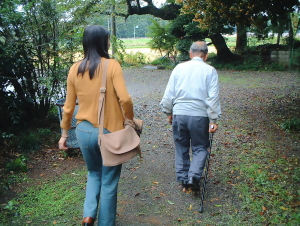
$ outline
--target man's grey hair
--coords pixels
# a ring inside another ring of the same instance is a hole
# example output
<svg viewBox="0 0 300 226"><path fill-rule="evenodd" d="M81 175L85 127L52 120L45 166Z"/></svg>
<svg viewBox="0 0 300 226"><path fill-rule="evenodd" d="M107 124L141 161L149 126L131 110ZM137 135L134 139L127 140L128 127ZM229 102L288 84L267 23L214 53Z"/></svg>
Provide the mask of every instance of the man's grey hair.
<svg viewBox="0 0 300 226"><path fill-rule="evenodd" d="M190 50L191 52L196 53L202 53L207 54L208 52L208 48L205 42L203 41L199 42L195 42L191 45Z"/></svg>

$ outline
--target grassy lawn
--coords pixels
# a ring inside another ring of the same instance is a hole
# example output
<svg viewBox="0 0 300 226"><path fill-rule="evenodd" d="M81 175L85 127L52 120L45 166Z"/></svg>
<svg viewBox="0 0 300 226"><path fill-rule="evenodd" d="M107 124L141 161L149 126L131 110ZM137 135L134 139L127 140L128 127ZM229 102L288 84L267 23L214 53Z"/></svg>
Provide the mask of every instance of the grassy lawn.
<svg viewBox="0 0 300 226"><path fill-rule="evenodd" d="M122 39L126 48L128 49L141 48L149 48L147 44L151 39L152 38L137 38L135 39ZM256 38L252 37L248 37L248 46L255 46L262 45L268 43L276 44L276 37L270 38L268 38L264 40L257 40ZM236 37L224 37L228 47L234 48L236 44ZM211 40L209 39L207 39L204 41L211 42Z"/></svg>
<svg viewBox="0 0 300 226"><path fill-rule="evenodd" d="M122 42L123 40L125 46L127 49L144 48L149 48L147 44L151 39L149 38L137 38L135 39L122 39Z"/></svg>

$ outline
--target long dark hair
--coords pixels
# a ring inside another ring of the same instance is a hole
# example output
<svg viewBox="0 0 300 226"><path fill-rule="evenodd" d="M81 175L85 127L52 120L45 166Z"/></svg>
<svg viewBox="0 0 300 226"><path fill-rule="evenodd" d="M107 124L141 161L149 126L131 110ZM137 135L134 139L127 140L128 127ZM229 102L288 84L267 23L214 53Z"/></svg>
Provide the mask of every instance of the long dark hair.
<svg viewBox="0 0 300 226"><path fill-rule="evenodd" d="M89 75L90 79L93 79L96 70L100 62L101 57L109 58L108 49L109 48L108 44L108 40L110 36L108 30L102 26L98 25L93 25L85 28L83 36L83 42L84 58L81 63L78 69L77 75L81 74L83 76L84 72L89 69Z"/></svg>

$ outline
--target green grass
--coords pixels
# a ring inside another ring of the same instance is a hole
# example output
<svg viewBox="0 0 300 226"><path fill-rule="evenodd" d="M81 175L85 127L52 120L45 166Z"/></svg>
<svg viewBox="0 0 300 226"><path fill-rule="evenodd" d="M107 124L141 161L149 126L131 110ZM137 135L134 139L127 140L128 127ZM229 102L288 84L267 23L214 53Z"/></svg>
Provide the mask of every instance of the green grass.
<svg viewBox="0 0 300 226"><path fill-rule="evenodd" d="M240 176L237 188L241 194L240 197L243 203L243 208L252 213L255 217L249 222L253 223L262 222L269 222L276 225L278 224L282 225L288 223L288 225L296 225L296 222L299 222L299 211L293 208L294 203L296 203L299 192L293 185L295 177L299 181L299 170L296 163L293 158L287 158L279 159L275 151L270 146L266 153L261 152L261 147L250 151L253 153L244 153L238 157L238 164L240 168ZM256 155L255 159L250 156ZM284 216L289 216L289 218L285 218ZM264 144L268 146L271 144Z"/></svg>
<svg viewBox="0 0 300 226"><path fill-rule="evenodd" d="M126 49L145 48L149 48L148 44L147 43L152 39L148 38L143 38L141 39L122 39L122 40L124 43Z"/></svg>
<svg viewBox="0 0 300 226"><path fill-rule="evenodd" d="M293 118L288 120L287 120L282 123L281 126L284 129L289 132L298 131L300 131L300 118Z"/></svg>
<svg viewBox="0 0 300 226"><path fill-rule="evenodd" d="M277 37L270 37L263 40L258 40L257 38L253 37L248 37L247 39L248 45L249 47L254 46L262 45L267 43L276 44L277 40ZM236 37L224 37L228 47L234 47L235 49L236 43ZM281 38L281 45L283 41Z"/></svg>
<svg viewBox="0 0 300 226"><path fill-rule="evenodd" d="M152 39L150 38L138 38L134 39L122 39L126 48L130 49L139 48L149 48L149 47L147 43ZM276 44L277 38L275 37L273 38L271 37L264 40L259 40L253 37L248 37L248 47L256 46L261 45L268 43L272 44ZM233 48L235 48L236 44L236 37L224 37L228 47ZM212 41L209 39L205 39L205 41L210 42ZM281 40L281 45L283 41L284 40Z"/></svg>
<svg viewBox="0 0 300 226"><path fill-rule="evenodd" d="M290 157L282 156L276 149L275 144L270 141L263 142L257 141L250 146L246 145L231 150L231 156L228 160L227 158L222 158L227 163L223 169L230 169L230 178L226 177L223 179L234 185L233 192L239 199L239 204L235 206L238 215L233 217L232 222L228 225L237 225L237 222L241 222L244 225L298 225L300 218L300 212L297 206L300 191L296 184L299 184L300 172L297 159ZM230 138L231 145L237 145L241 142L236 142L236 139ZM232 136L236 131L232 130L228 130ZM221 149L217 155L224 153ZM227 165L230 158L230 166ZM221 172L222 176L224 178L224 172ZM245 135L249 132L245 131ZM232 121L233 125L236 122ZM244 135L241 133L238 135Z"/></svg>
<svg viewBox="0 0 300 226"><path fill-rule="evenodd" d="M250 135L254 132L251 124L241 123L239 119L231 119L229 125L223 125L223 121L219 123L222 128L225 127L228 134L229 134L223 142L230 145L230 154L225 154L226 150L222 147L216 155L223 155L221 169L225 171L221 173L215 172L233 185L233 193L238 197L239 201L235 208L238 214L229 225L238 225L238 221L243 225L299 225L300 220L299 201L299 196L300 192L299 188L300 178L299 160L297 156L289 155L289 152L277 147L281 144L274 135L272 131L265 131L265 139L257 139L255 135ZM224 76L226 81L232 83L231 77L236 76ZM246 114L244 120L246 122L253 120ZM233 112L238 112L238 110L233 108ZM248 139L251 140L246 143L244 139ZM232 171L227 174L226 169ZM224 174L230 175L228 179ZM242 125L236 127L231 125ZM255 108L255 101L252 106ZM270 122L275 121L270 118ZM242 75L239 79L243 79Z"/></svg>
<svg viewBox="0 0 300 226"><path fill-rule="evenodd" d="M257 77L253 77L251 76L251 72L223 72L221 73L220 74L219 79L221 83L226 83L231 84L238 85L241 87L249 88L253 88L264 87L265 85L263 82L262 84L263 78Z"/></svg>
<svg viewBox="0 0 300 226"><path fill-rule="evenodd" d="M10 201L10 205L6 205L4 210L0 212L0 221L5 224L13 220L15 225L25 225L25 221L33 225L76 225L81 220L82 212L82 208L85 192L86 170L80 170L70 174L66 174L55 180L49 180L43 179L32 182L39 185L30 186L17 196L19 197Z"/></svg>

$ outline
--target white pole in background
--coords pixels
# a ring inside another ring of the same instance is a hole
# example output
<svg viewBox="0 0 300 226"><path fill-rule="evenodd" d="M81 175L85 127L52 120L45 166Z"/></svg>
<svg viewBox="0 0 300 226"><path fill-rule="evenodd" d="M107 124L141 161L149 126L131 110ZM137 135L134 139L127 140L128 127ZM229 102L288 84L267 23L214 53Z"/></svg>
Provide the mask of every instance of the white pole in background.
<svg viewBox="0 0 300 226"><path fill-rule="evenodd" d="M134 34L133 32L134 36L134 40L135 39L136 33L135 34L135 29L138 29L138 25L136 26L134 26Z"/></svg>

